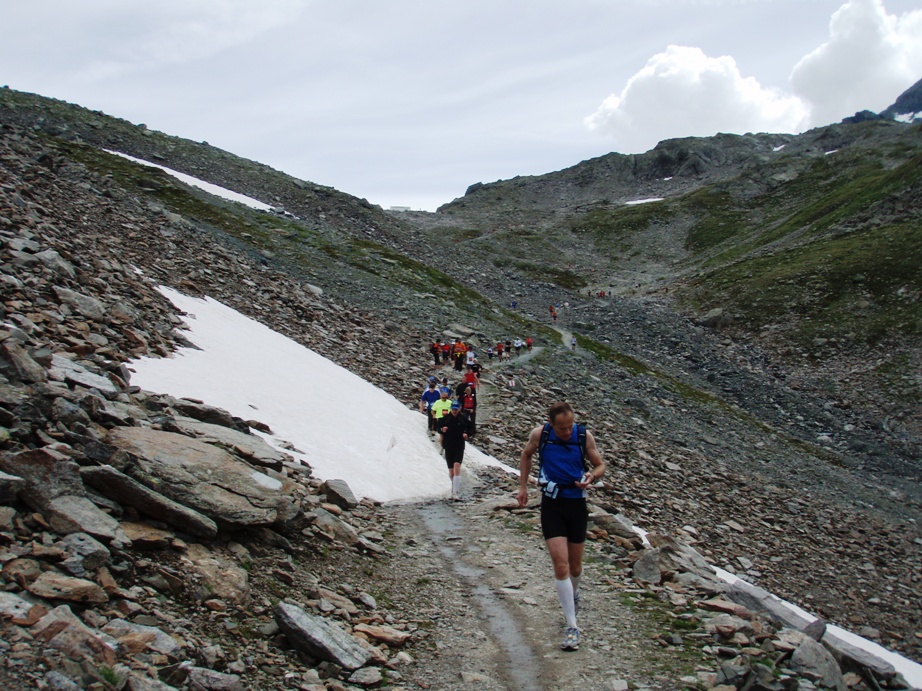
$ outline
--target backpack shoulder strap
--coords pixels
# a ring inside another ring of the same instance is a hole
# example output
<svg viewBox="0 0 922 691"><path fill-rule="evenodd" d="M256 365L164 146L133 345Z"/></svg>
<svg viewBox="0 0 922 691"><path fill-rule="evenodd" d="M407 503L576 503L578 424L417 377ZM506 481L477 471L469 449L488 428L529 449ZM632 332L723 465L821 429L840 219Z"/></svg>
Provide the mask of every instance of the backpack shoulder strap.
<svg viewBox="0 0 922 691"><path fill-rule="evenodd" d="M545 423L542 430L539 443L538 451L539 469L542 460L543 452L548 443L549 436L551 428L550 423Z"/></svg>

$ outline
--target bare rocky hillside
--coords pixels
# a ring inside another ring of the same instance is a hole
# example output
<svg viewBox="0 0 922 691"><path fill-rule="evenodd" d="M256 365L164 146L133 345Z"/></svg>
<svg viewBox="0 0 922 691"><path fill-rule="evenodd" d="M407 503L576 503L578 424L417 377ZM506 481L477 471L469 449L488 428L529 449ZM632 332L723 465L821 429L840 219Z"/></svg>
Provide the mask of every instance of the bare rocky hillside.
<svg viewBox="0 0 922 691"><path fill-rule="evenodd" d="M478 445L510 465L550 401L566 397L597 436L612 468L597 494L589 579L595 631L581 657L589 666L579 688L744 688L807 688L805 679L860 689L900 684L888 671L845 662L846 677L803 676L789 665L801 638L779 637L779 626L717 598L738 620L715 624L704 603L718 596L714 586L676 577L695 571L686 562L644 571L646 549L622 527L624 518L655 535L665 553L676 538L712 563L918 660L922 658L919 465L909 409L873 407L856 391L823 393L821 371L680 314L666 290L594 299L500 260L486 264L460 233L450 242L431 242L432 224L412 228L337 192L318 207L318 191L263 172L291 197L276 196L296 217L262 214L219 201L82 144L53 122L2 127L0 229L3 239L3 488L0 531L4 591L26 604L4 598L4 680L10 688L70 688L52 672L79 686L220 688L244 681L255 688L335 688L382 685L433 688L515 688L500 635L471 615L475 586L450 573L453 556L435 553L455 539L476 566L504 574L486 579L508 602L510 620L538 628L533 645L547 645L546 619L557 615L537 590L520 598L516 592L548 577L531 511L510 511L511 482L501 474L470 478L472 490L455 519L484 541L439 532L414 510L355 503L310 478L309 472L239 436L260 423L131 387L126 362L137 355L166 354L183 342L180 317L155 290L157 283L220 300L385 387L412 407L429 370L426 347L432 336L458 333L481 349L499 338L535 335L538 349L530 358L490 368ZM168 441L184 454L198 442L220 446L224 468L257 467L280 483L279 497L254 496L222 510L169 490L142 461ZM328 660L298 645L287 604L348 629L361 663ZM243 162L239 184L207 146L173 166L268 201L258 165ZM60 470L60 483L50 490L29 468ZM483 642L476 653L455 648L459 636ZM576 685L573 679L546 677L548 689ZM94 137L109 139L108 121L100 114ZM561 304L558 324L546 318L548 304ZM571 331L580 334L576 352L562 346ZM69 544L67 534L86 534L94 543ZM165 502L135 486L159 486ZM75 531L76 506L88 512Z"/></svg>

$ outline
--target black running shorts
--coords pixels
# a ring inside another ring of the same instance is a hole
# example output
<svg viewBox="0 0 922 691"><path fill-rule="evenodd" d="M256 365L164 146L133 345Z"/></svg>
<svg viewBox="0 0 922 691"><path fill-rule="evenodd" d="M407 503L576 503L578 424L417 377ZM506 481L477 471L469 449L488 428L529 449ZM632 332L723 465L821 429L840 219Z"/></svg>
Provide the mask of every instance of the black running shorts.
<svg viewBox="0 0 922 691"><path fill-rule="evenodd" d="M444 447L446 463L448 467L452 468L455 463L462 463L464 452L464 446L457 448Z"/></svg>
<svg viewBox="0 0 922 691"><path fill-rule="evenodd" d="M588 522L588 512L586 498L560 498L552 499L542 494L541 513L541 523L543 535L545 540L555 537L566 537L568 542L578 544L585 542Z"/></svg>

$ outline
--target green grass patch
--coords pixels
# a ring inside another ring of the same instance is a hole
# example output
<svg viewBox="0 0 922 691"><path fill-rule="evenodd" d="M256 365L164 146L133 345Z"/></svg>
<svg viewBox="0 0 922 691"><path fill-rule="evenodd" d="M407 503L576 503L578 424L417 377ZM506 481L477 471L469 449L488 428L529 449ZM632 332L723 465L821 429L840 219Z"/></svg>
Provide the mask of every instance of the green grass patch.
<svg viewBox="0 0 922 691"><path fill-rule="evenodd" d="M702 312L719 305L743 319L748 329L755 330L785 320L790 314L798 320L792 339L803 346L810 347L816 338L840 338L857 339L873 346L888 337L917 337L922 331L922 225L913 223L867 229L847 236L822 238L803 246L737 263L714 271L691 284L691 297Z"/></svg>
<svg viewBox="0 0 922 691"><path fill-rule="evenodd" d="M566 289L577 290L588 285L582 276L568 269L562 269L546 264L540 264L524 261L512 261L513 266L530 278L541 281L547 281Z"/></svg>

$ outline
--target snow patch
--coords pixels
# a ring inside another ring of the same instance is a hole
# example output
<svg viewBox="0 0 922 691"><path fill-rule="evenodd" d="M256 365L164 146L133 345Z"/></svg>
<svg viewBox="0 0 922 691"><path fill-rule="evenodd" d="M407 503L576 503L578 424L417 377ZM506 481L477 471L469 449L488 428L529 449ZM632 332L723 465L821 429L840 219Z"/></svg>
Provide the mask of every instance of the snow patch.
<svg viewBox="0 0 922 691"><path fill-rule="evenodd" d="M212 195L232 201L238 202L255 209L263 211L271 211L273 207L258 200L227 189L160 165L119 152L111 150L106 150L107 152L127 159L142 165L159 169L187 184L198 188Z"/></svg>
<svg viewBox="0 0 922 691"><path fill-rule="evenodd" d="M144 358L128 363L134 373L130 382L147 390L202 400L244 419L257 419L271 427L273 433L263 437L274 447L311 466L318 479L344 479L356 495L384 502L422 500L449 496L450 488L445 461L427 431L426 417L384 391L307 348L211 298L195 299L163 286L159 290L181 311L190 330L184 335L201 350L185 347L169 358ZM464 467L493 466L518 473L470 444L466 445Z"/></svg>

